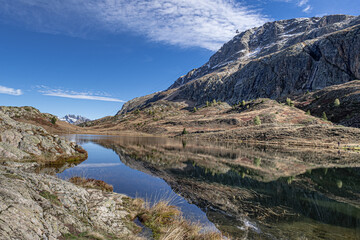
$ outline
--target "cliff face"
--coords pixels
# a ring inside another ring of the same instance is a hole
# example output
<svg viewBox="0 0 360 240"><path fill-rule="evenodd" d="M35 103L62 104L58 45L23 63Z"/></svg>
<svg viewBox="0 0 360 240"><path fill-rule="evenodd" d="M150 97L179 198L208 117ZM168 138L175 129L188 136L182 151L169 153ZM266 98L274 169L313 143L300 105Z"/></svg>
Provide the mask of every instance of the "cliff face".
<svg viewBox="0 0 360 240"><path fill-rule="evenodd" d="M176 80L174 84L166 91L134 99L125 104L118 114L122 114L147 105L160 99L175 101L187 100L194 105L199 106L213 99L224 101L234 104L240 101L263 97L275 99L283 98L289 95L318 90L331 85L345 83L352 80L360 78L360 17L341 15L332 15L319 18L307 18L286 20L267 23L260 27L247 30L237 35L210 58L208 62L199 68L193 70Z"/></svg>

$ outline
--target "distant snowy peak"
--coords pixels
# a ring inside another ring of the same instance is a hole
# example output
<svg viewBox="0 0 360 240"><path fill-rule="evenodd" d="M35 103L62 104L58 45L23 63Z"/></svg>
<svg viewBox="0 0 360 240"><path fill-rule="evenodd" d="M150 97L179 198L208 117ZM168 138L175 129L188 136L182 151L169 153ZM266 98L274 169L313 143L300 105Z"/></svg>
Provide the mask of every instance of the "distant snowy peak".
<svg viewBox="0 0 360 240"><path fill-rule="evenodd" d="M67 114L69 115L67 115L60 119L61 121L65 121L71 124L77 125L82 123L90 121L91 120L87 118L79 115Z"/></svg>

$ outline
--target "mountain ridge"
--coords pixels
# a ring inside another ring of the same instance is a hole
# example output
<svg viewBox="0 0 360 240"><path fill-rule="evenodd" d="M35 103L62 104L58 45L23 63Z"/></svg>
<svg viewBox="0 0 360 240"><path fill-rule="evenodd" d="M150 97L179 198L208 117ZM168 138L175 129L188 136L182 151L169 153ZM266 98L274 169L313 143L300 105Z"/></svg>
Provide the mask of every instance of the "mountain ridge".
<svg viewBox="0 0 360 240"><path fill-rule="evenodd" d="M290 95L310 91L318 90L328 86L343 83L360 78L360 66L359 62L360 48L360 16L330 15L330 16L284 20L267 23L260 27L250 29L237 35L212 56L209 61L199 68L192 70L179 78L166 90L145 96L133 99L125 103L117 115L121 115L134 110L143 108L161 99L175 102L182 101L187 101L190 107L197 106L202 106L208 101L217 100L226 101L231 105L243 100L248 100L263 97L274 99L283 99Z"/></svg>

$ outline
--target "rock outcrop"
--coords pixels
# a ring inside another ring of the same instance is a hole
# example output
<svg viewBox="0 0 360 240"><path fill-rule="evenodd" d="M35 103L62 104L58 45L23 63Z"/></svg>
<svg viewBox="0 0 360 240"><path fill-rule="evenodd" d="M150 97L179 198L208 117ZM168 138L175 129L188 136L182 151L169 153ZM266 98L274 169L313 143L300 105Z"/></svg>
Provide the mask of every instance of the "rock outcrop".
<svg viewBox="0 0 360 240"><path fill-rule="evenodd" d="M328 86L344 83L360 78L360 17L341 15L331 15L331 16L285 20L267 23L260 27L250 29L237 35L212 56L209 61L200 68L192 70L187 74L179 78L168 90L132 100L125 104L118 115L146 106L150 103L162 99L172 101L187 101L194 106L200 106L213 99L224 101L232 105L242 100L248 100L263 97L274 99L281 99L294 94L318 90Z"/></svg>
<svg viewBox="0 0 360 240"><path fill-rule="evenodd" d="M17 121L11 118L13 112L9 111L4 111L8 114L6 114L0 110L0 159L9 159L17 161L36 161L42 163L52 163L60 161L86 159L87 153L81 147L76 144L54 135L49 134L44 128L37 126Z"/></svg>
<svg viewBox="0 0 360 240"><path fill-rule="evenodd" d="M129 211L125 206L129 199L127 196L115 193L92 189L86 189L77 186L71 183L52 176L26 172L13 168L0 166L0 240L19 239L28 239L34 240L47 239L51 240L60 239L84 239L82 237L89 239L140 239L135 236L131 227L136 227L130 220Z"/></svg>

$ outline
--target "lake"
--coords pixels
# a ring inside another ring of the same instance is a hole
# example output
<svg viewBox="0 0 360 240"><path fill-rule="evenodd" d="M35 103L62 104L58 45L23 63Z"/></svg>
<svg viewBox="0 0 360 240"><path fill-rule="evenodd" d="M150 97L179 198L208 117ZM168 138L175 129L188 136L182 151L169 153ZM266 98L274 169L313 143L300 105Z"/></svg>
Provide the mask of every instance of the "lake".
<svg viewBox="0 0 360 240"><path fill-rule="evenodd" d="M78 135L66 135L66 138L79 144L88 152L89 158L78 165L57 174L64 179L74 176L99 179L113 185L115 192L126 194L132 197L141 197L153 203L162 199L167 199L182 210L186 219L203 224L205 230L218 230L231 239L360 239L360 154L340 151L277 147L273 146L254 146L237 143L211 142L192 140L148 137Z"/></svg>

